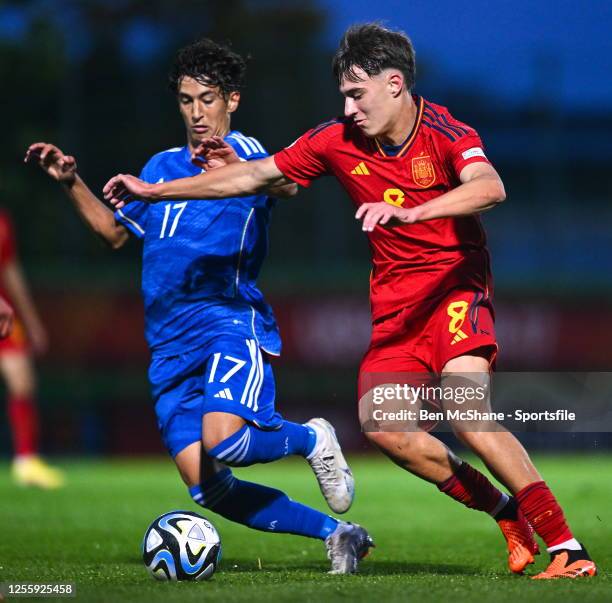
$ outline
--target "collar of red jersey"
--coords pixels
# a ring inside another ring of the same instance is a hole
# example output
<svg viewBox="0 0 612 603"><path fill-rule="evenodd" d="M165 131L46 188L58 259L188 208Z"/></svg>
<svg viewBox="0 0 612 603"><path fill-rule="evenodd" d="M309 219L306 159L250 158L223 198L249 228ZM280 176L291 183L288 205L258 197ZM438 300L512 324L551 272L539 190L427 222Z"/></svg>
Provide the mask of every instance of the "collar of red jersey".
<svg viewBox="0 0 612 603"><path fill-rule="evenodd" d="M424 109L424 99L420 96L416 96L417 110L417 117L410 133L397 153L393 155L389 155L385 152L384 147L377 138L374 138L374 142L377 150L383 157L391 157L395 158L402 157L412 145L416 137L422 120Z"/></svg>

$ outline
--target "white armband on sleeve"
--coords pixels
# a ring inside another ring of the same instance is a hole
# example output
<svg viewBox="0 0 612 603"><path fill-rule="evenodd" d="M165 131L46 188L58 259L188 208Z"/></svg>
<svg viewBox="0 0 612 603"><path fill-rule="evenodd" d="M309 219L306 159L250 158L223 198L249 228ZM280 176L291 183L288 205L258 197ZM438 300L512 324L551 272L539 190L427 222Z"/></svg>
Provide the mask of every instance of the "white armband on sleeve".
<svg viewBox="0 0 612 603"><path fill-rule="evenodd" d="M486 155L481 147L474 147L462 152L462 159L467 160L471 158L480 156L486 159Z"/></svg>

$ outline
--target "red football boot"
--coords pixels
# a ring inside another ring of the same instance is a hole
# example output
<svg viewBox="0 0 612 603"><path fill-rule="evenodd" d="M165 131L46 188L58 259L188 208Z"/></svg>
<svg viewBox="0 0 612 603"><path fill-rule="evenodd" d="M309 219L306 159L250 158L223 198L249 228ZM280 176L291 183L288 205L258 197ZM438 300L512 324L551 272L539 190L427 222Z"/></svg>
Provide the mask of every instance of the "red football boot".
<svg viewBox="0 0 612 603"><path fill-rule="evenodd" d="M583 547L579 550L561 549L551 553L551 562L547 568L542 572L532 577L532 579L550 579L569 578L592 577L597 574L597 569L595 564L590 558L585 548Z"/></svg>

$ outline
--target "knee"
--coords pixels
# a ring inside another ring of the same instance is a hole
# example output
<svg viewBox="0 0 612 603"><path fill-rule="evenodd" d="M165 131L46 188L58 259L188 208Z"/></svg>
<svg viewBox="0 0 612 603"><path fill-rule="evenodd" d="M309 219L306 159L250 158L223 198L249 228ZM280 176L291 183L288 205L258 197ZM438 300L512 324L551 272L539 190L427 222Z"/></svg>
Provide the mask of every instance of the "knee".
<svg viewBox="0 0 612 603"><path fill-rule="evenodd" d="M364 434L368 441L378 448L384 450L391 449L396 444L397 436L399 434L387 432L369 432L365 431Z"/></svg>
<svg viewBox="0 0 612 603"><path fill-rule="evenodd" d="M215 452L217 452L219 447L227 438L223 437L223 436L216 433L204 433L202 441L204 450L208 456L216 460L217 460Z"/></svg>
<svg viewBox="0 0 612 603"><path fill-rule="evenodd" d="M216 461L232 467L239 467L248 466L252 463L249 455L250 447L251 434L248 428L244 427L226 438L204 438L204 447L207 455Z"/></svg>
<svg viewBox="0 0 612 603"><path fill-rule="evenodd" d="M202 432L202 442L206 453L216 459L214 451L221 452L220 445L233 436L244 427L245 421L240 417L226 413L208 413L203 417Z"/></svg>
<svg viewBox="0 0 612 603"><path fill-rule="evenodd" d="M208 434L203 436L203 446L205 451L208 456L216 461L230 465L231 461L229 462L223 458L227 452L231 452L230 448L233 442L232 439L233 433L228 438L218 434Z"/></svg>
<svg viewBox="0 0 612 603"><path fill-rule="evenodd" d="M36 389L36 380L33 372L25 370L17 372L17 371L6 379L7 387L11 396L12 395L18 397L31 397L35 395Z"/></svg>

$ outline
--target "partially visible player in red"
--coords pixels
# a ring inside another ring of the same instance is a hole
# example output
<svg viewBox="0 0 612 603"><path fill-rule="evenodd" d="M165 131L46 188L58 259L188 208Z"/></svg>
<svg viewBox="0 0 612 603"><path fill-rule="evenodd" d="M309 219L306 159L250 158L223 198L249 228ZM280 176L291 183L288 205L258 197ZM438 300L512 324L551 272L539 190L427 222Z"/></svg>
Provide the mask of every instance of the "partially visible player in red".
<svg viewBox="0 0 612 603"><path fill-rule="evenodd" d="M57 469L49 466L38 454L39 423L36 405L36 380L32 356L45 353L47 346L47 335L31 296L17 257L13 225L8 213L0 208L0 295L8 300L15 307L17 315L11 333L4 339L0 340L0 373L7 387L7 410L13 439L14 457L12 468L13 477L18 484L50 489L62 486L64 481L62 473Z"/></svg>
<svg viewBox="0 0 612 603"><path fill-rule="evenodd" d="M356 217L367 234L372 253L371 301L373 320L372 341L359 369L362 377L377 373L489 373L497 351L491 296L491 278L486 240L478 215L506 199L503 184L485 154L482 141L475 130L454 118L447 109L412 93L415 73L414 51L408 37L373 23L350 28L341 42L332 65L345 101L344 117L321 124L271 158L226 167L204 175L152 185L128 175L116 176L105 185L105 197L119 208L133 197L150 200L220 198L252 193L274 184L294 182L307 187L318 177L331 174L339 180L357 207ZM507 541L509 569L520 574L538 551L530 525L544 541L552 558L550 566L536 578L594 576L597 568L568 527L561 508L518 440L502 428L497 431L457 432L457 436L482 459L492 473L506 486L513 496L500 492L487 478L426 431L366 432L367 437L399 466L436 485L440 491L467 506L490 514L497 522ZM216 153L206 144L201 151L210 158ZM360 397L369 395L362 378Z"/></svg>
<svg viewBox="0 0 612 603"><path fill-rule="evenodd" d="M9 336L12 331L14 319L14 312L12 308L4 298L0 294L0 340L4 339Z"/></svg>

